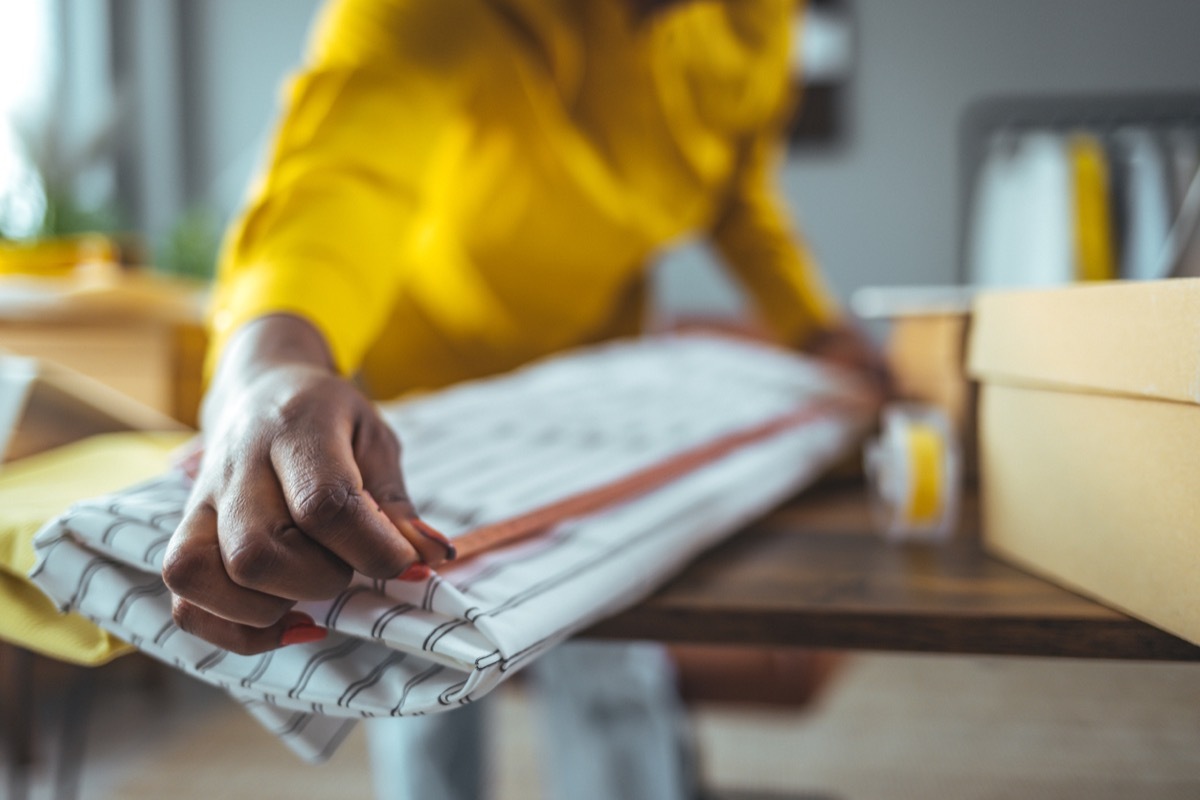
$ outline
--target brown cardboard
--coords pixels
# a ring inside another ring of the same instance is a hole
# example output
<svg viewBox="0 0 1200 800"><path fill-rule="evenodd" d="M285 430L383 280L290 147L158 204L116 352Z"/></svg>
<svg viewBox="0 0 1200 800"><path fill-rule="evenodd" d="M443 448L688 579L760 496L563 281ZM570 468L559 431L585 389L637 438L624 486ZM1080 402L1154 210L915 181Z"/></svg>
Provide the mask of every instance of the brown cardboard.
<svg viewBox="0 0 1200 800"><path fill-rule="evenodd" d="M970 355L971 374L981 380L980 415L981 481L984 545L1001 556L1200 645L1200 423L1200 408L1196 404L1200 357L1200 281L1180 280L989 294L978 299Z"/></svg>
<svg viewBox="0 0 1200 800"><path fill-rule="evenodd" d="M975 303L975 325L970 346L970 373L979 380L1051 386L1092 392L1102 391L1193 403L1200 403L1200 278L1163 281L1097 284L1046 290L1011 291L980 294Z"/></svg>
<svg viewBox="0 0 1200 800"><path fill-rule="evenodd" d="M138 402L91 378L47 361L38 361L33 379L20 414L2 455L4 460L11 461L98 434L128 431L183 431L187 427L168 416Z"/></svg>
<svg viewBox="0 0 1200 800"><path fill-rule="evenodd" d="M976 472L976 401L974 384L968 380L966 372L966 350L970 316L966 313L930 313L901 316L893 319L886 347L886 358L896 398L932 405L944 411L963 450L965 473L973 479Z"/></svg>

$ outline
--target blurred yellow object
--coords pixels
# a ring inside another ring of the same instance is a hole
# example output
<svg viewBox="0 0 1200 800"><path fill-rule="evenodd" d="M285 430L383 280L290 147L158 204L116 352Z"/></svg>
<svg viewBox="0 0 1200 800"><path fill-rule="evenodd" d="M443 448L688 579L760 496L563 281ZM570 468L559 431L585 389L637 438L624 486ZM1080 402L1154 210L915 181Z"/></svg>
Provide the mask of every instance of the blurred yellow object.
<svg viewBox="0 0 1200 800"><path fill-rule="evenodd" d="M6 465L0 473L0 639L58 659L84 665L99 665L127 652L132 648L76 614L64 615L26 577L36 561L31 540L39 528L75 502L119 489L158 474L169 466L170 452L192 436L191 432L159 433L130 432L98 436Z"/></svg>
<svg viewBox="0 0 1200 800"><path fill-rule="evenodd" d="M110 238L95 233L82 235L25 241L0 241L0 275L21 275L41 277L69 277L82 265L99 263L116 264L119 260L119 248Z"/></svg>
<svg viewBox="0 0 1200 800"><path fill-rule="evenodd" d="M1084 281L1114 280L1117 274L1110 210L1111 202L1107 158L1102 144L1094 135L1076 134L1068 143L1073 174L1075 205L1075 244L1077 256L1077 279Z"/></svg>

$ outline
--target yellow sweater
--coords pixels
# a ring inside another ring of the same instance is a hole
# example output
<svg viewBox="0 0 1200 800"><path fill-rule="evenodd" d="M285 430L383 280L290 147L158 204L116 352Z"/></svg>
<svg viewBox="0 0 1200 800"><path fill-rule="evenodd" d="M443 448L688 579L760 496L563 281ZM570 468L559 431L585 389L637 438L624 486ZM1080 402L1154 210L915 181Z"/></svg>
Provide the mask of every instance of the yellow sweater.
<svg viewBox="0 0 1200 800"><path fill-rule="evenodd" d="M257 316L274 312L299 313L324 332L342 372L362 371L368 387L380 398L501 371L550 352L638 330L645 263L673 239L698 232L708 233L756 302L763 319L784 341L800 344L815 325L830 323L837 312L769 183L779 124L788 109L789 0L682 3L640 21L622 0L337 0L320 19L305 68L293 82L268 166L223 252L215 303L210 371L230 333Z"/></svg>

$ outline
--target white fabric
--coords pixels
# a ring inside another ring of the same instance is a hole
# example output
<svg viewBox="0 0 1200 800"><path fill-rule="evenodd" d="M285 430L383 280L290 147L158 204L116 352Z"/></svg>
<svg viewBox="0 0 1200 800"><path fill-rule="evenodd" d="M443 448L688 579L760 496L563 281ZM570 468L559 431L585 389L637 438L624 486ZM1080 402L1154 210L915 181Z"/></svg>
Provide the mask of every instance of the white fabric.
<svg viewBox="0 0 1200 800"><path fill-rule="evenodd" d="M1194 130L1183 129L1172 132L1171 142L1175 195L1178 199L1174 219L1164 251L1164 270L1172 277L1200 277L1200 133Z"/></svg>
<svg viewBox="0 0 1200 800"><path fill-rule="evenodd" d="M868 422L865 411L829 410L803 426L744 448L647 495L595 515L563 522L540 537L443 570L423 583L358 579L333 601L296 605L331 631L327 639L250 657L231 654L179 630L171 620L170 597L159 576L164 549L180 517L190 488L182 473L169 474L130 490L79 504L38 533L35 581L64 609L76 610L158 659L228 690L300 754L315 761L331 753L348 730L348 718L426 714L474 701L550 647L594 622L641 599L699 551L798 490L854 445ZM855 397L861 390L850 377L783 350L709 337L683 336L606 345L541 363L501 378L478 382L383 409L405 444L405 476L422 518L452 537L485 523L505 519L595 486L731 431L741 430L824 397Z"/></svg>
<svg viewBox="0 0 1200 800"><path fill-rule="evenodd" d="M1126 128L1117 132L1116 136L1120 151L1124 158L1125 179L1124 240L1121 258L1121 277L1136 280L1153 280L1167 277L1171 265L1167 262L1166 249L1169 229L1171 225L1170 196L1163 154L1159 142L1151 130L1144 128Z"/></svg>
<svg viewBox="0 0 1200 800"><path fill-rule="evenodd" d="M1074 196L1067 150L1061 135L1044 131L1020 133L1002 132L993 137L976 183L968 247L969 273L974 284L989 287L1060 285L1074 280L1076 269L1074 242Z"/></svg>

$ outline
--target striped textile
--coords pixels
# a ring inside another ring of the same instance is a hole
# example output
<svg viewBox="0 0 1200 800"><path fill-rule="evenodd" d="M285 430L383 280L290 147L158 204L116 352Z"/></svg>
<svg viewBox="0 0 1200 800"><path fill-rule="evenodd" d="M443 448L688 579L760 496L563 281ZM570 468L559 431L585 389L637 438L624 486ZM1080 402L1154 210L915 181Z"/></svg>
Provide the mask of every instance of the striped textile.
<svg viewBox="0 0 1200 800"><path fill-rule="evenodd" d="M422 518L452 538L600 487L716 439L813 406L803 423L737 449L652 491L582 517L563 520L540 535L442 569L422 583L357 578L331 601L299 603L297 607L331 630L327 639L254 656L232 655L178 629L171 620L170 595L160 577L163 554L189 494L189 480L178 470L118 493L77 504L38 533L34 580L63 608L78 611L145 652L230 693L304 758L317 761L331 754L358 717L429 714L476 700L555 643L644 597L696 554L803 487L856 444L872 416L853 378L780 349L715 337L683 335L603 345L547 360L502 377L480 381L382 408L403 442L405 476Z"/></svg>

